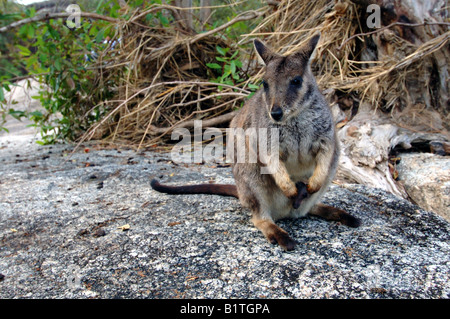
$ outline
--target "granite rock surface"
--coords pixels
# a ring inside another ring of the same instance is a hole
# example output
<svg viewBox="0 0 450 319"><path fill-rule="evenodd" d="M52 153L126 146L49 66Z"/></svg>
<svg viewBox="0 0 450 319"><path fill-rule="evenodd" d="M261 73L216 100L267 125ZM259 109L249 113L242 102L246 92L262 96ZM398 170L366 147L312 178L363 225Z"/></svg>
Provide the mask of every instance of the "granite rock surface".
<svg viewBox="0 0 450 319"><path fill-rule="evenodd" d="M38 146L33 143L0 139L0 274L0 298L450 298L450 224L441 217L383 191L359 185L332 185L323 202L346 210L362 220L362 225L356 229L311 217L277 222L299 243L293 252L287 252L270 244L250 222L250 213L242 208L236 199L210 195L164 195L151 190L150 180L156 176L164 182L178 184L204 182L233 183L231 168L210 164L173 164L169 155L152 150L143 151L106 149L88 143L75 150L71 145Z"/></svg>

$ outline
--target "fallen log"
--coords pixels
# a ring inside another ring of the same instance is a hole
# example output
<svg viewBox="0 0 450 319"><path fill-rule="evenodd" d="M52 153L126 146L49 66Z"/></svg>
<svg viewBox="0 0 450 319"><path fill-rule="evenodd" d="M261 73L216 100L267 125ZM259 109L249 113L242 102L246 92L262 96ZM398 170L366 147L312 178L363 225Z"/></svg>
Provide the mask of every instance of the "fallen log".
<svg viewBox="0 0 450 319"><path fill-rule="evenodd" d="M402 184L397 181L396 162L401 159L401 153L413 149L430 152L436 151L445 152L449 145L450 139L439 120L439 116L434 112L423 111L415 115L421 120L407 124L402 121L404 112L392 115L377 111L373 111L369 105L363 103L356 115L348 122L342 122L337 126L343 126L338 130L338 135L341 145L341 160L337 175L338 179L349 182L362 184L383 189L403 198L409 198ZM428 128L422 123L428 122ZM442 151L438 146L442 145ZM414 112L409 109L408 113Z"/></svg>

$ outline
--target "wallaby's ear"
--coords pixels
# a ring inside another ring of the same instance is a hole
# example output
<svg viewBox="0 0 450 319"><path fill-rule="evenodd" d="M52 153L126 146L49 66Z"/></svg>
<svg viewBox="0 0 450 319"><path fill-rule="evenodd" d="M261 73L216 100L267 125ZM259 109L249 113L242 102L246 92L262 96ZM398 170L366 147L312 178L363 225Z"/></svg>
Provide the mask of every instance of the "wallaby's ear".
<svg viewBox="0 0 450 319"><path fill-rule="evenodd" d="M315 50L318 43L321 35L318 31L306 44L302 46L302 47L295 55L301 58L306 62L314 58L316 50Z"/></svg>
<svg viewBox="0 0 450 319"><path fill-rule="evenodd" d="M308 53L310 61L312 58L313 60L316 50L316 48L321 36L320 32L317 32L310 40L308 43L308 47L309 51Z"/></svg>
<svg viewBox="0 0 450 319"><path fill-rule="evenodd" d="M256 51L261 59L263 63L267 65L269 62L271 60L277 55L271 51L264 43L257 39L255 39L254 42L254 46Z"/></svg>

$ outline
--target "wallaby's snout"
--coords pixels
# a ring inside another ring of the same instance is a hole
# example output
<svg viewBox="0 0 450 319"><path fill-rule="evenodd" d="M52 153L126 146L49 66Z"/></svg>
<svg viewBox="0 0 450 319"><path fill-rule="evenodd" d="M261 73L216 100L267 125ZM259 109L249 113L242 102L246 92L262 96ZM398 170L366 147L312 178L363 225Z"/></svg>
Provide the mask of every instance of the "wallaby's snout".
<svg viewBox="0 0 450 319"><path fill-rule="evenodd" d="M274 106L272 109L271 113L270 113L273 120L277 121L277 122L282 120L283 116L283 110L278 106Z"/></svg>

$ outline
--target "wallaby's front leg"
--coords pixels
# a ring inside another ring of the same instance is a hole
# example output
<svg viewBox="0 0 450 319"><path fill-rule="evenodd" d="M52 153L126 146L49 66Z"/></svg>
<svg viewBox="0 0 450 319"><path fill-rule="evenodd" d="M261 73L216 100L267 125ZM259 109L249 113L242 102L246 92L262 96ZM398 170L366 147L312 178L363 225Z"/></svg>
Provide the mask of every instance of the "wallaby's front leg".
<svg viewBox="0 0 450 319"><path fill-rule="evenodd" d="M278 160L277 162L273 161L269 164L272 172L272 176L277 186L281 189L283 193L286 197L294 199L298 195L298 191L295 183L292 181L284 164L282 161Z"/></svg>
<svg viewBox="0 0 450 319"><path fill-rule="evenodd" d="M316 156L316 166L314 170L313 174L309 179L307 187L308 194L312 194L317 192L328 182L327 180L331 177L330 174L334 174L335 167L333 167L337 161L337 150L322 149Z"/></svg>
<svg viewBox="0 0 450 319"><path fill-rule="evenodd" d="M282 191L285 196L293 200L293 208L298 209L302 201L308 196L307 187L303 182L294 183L291 179L283 162L279 161L275 164L271 162L271 167L273 171L272 175L277 185Z"/></svg>

